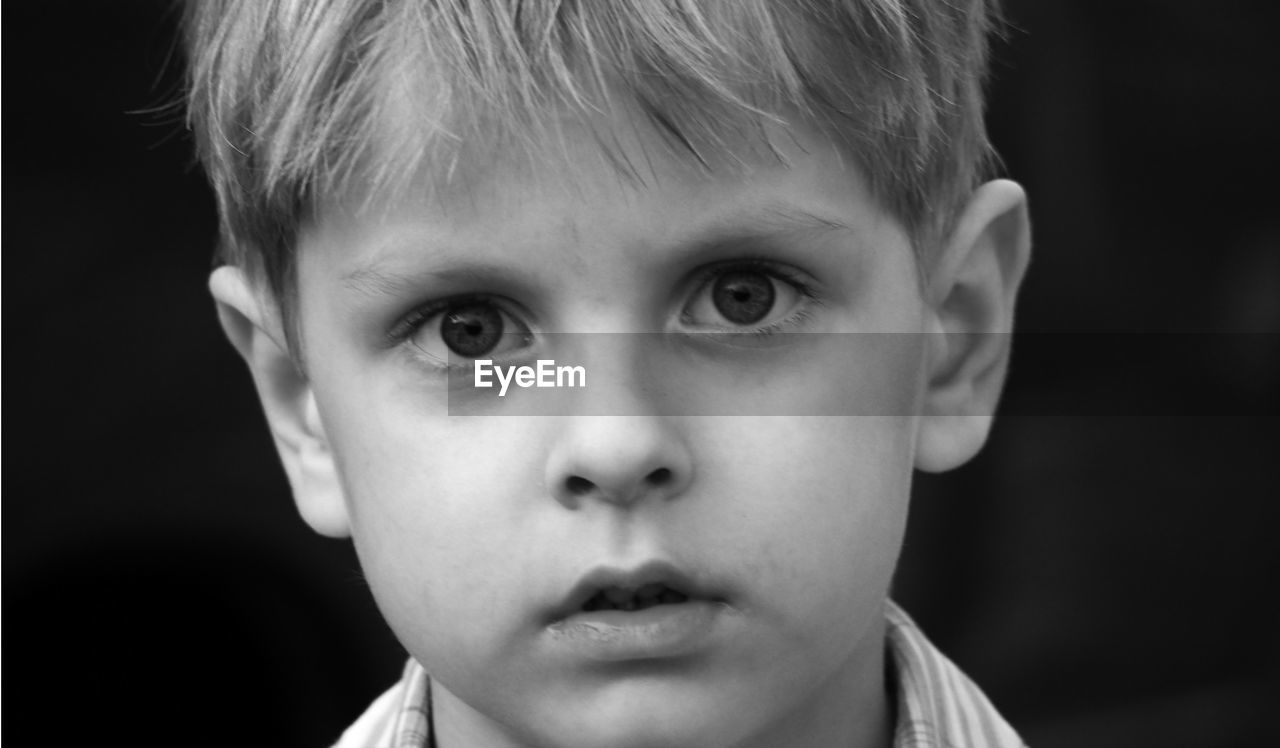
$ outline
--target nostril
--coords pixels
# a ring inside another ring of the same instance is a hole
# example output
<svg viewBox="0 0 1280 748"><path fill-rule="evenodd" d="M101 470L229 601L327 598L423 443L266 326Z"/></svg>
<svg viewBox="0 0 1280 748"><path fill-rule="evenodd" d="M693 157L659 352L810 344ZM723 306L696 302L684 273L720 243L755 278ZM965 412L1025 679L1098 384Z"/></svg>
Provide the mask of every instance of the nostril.
<svg viewBox="0 0 1280 748"><path fill-rule="evenodd" d="M570 476L566 482L566 487L570 494L577 496L581 496L590 492L594 486L592 482L584 478L577 476Z"/></svg>
<svg viewBox="0 0 1280 748"><path fill-rule="evenodd" d="M656 487L665 485L671 481L673 476L670 469L663 467L655 470L646 477L649 484Z"/></svg>

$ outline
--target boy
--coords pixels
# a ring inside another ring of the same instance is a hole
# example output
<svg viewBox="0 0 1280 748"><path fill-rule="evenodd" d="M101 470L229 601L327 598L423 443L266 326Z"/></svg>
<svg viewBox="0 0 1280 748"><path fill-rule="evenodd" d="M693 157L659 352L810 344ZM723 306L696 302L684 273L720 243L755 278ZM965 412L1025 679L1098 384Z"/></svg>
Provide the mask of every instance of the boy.
<svg viewBox="0 0 1280 748"><path fill-rule="evenodd" d="M928 0L300 1L193 2L187 18L190 118L220 205L224 262L209 282L227 335L250 366L302 517L321 534L352 537L378 606L411 657L402 680L343 735L340 746L1021 746L976 688L888 600L914 469L944 471L968 461L984 443L1003 378L1013 302L1030 250L1024 194L1010 181L979 182L989 151L980 117L990 7ZM585 382L547 408L536 388L512 385L514 367L558 358L582 367ZM506 392L491 386L506 368Z"/></svg>

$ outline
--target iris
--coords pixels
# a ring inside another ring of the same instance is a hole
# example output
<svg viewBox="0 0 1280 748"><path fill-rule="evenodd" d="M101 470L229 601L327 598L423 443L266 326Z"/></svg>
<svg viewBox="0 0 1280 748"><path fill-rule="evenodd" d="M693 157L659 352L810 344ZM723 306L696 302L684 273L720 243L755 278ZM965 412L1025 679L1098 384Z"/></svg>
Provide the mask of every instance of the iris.
<svg viewBox="0 0 1280 748"><path fill-rule="evenodd" d="M717 311L732 323L745 325L757 323L771 311L775 302L776 294L772 279L763 273L747 270L726 272L715 280L712 290L712 299Z"/></svg>
<svg viewBox="0 0 1280 748"><path fill-rule="evenodd" d="M472 301L453 307L442 316L440 331L441 337L451 352L457 355L470 358L482 356L493 350L500 340L504 330L504 324L501 313L491 304L479 301Z"/></svg>

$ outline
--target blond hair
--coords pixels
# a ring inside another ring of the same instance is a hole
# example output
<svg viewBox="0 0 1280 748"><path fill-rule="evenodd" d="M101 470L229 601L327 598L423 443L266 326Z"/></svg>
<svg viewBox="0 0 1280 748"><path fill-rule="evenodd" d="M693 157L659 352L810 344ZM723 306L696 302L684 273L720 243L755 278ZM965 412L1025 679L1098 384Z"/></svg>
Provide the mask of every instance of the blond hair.
<svg viewBox="0 0 1280 748"><path fill-rule="evenodd" d="M185 16L188 120L217 199L221 222L220 258L247 268L266 283L287 318L293 297L297 232L318 199L360 182L392 190L410 166L447 175L462 147L480 142L533 142L551 130L546 125L567 111L588 116L609 109L610 96L625 97L669 143L709 168L706 153L795 113L817 126L861 167L875 196L910 232L918 250L944 229L993 158L983 123L982 87L987 68L988 36L996 23L996 0L192 0ZM408 95L421 118L396 130L391 123Z"/></svg>

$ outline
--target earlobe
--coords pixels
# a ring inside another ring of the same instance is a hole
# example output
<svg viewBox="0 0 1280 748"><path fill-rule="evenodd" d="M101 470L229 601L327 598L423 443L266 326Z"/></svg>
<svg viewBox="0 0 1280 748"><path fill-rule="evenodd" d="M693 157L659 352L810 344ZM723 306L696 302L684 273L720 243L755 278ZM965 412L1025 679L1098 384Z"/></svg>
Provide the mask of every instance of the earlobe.
<svg viewBox="0 0 1280 748"><path fill-rule="evenodd" d="M987 438L1003 384L1009 354L1015 298L1030 256L1030 230L1025 194L1020 186L1007 180L995 180L976 190L955 226L934 267L925 296L930 312L929 378L918 431L916 467L933 473L959 467L977 454Z"/></svg>
<svg viewBox="0 0 1280 748"><path fill-rule="evenodd" d="M319 534L336 538L350 536L350 531L345 496L314 397L308 389L304 406L304 420L310 437L301 441L297 468L298 480L292 487L300 514L310 527Z"/></svg>
<svg viewBox="0 0 1280 748"><path fill-rule="evenodd" d="M217 304L219 320L231 344L248 364L274 440L301 516L315 531L331 537L349 536L349 522L341 483L310 383L289 354L279 316L273 302L266 298L240 268L224 266L216 269L210 277L209 288Z"/></svg>

